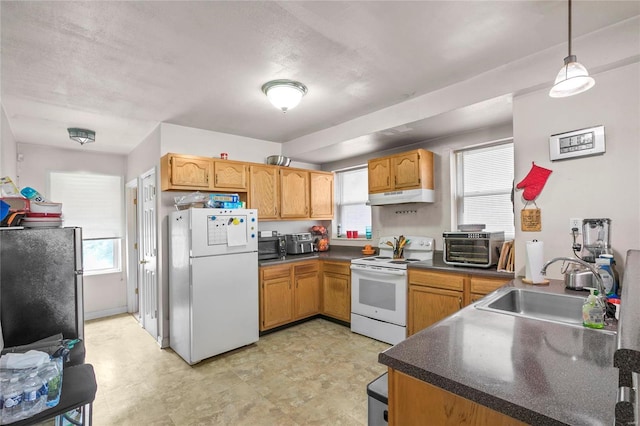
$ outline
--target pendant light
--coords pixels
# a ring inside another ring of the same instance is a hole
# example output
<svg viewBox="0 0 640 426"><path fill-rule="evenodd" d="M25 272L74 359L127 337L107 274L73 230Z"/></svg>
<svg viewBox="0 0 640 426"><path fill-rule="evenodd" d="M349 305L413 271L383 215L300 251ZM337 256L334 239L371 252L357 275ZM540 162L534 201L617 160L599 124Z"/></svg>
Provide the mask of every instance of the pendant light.
<svg viewBox="0 0 640 426"><path fill-rule="evenodd" d="M95 132L91 130L78 128L68 128L69 138L83 145L89 143L95 142Z"/></svg>
<svg viewBox="0 0 640 426"><path fill-rule="evenodd" d="M285 113L299 104L302 98L307 92L307 87L298 81L286 80L275 80L265 83L262 87L262 91L276 108L280 109Z"/></svg>
<svg viewBox="0 0 640 426"><path fill-rule="evenodd" d="M571 53L571 20L571 0L568 0L568 56L564 58L564 65L560 70L555 80L554 85L549 92L549 96L555 98L562 97L566 97L581 93L588 90L595 85L594 79L590 77L586 68L577 61L577 57Z"/></svg>

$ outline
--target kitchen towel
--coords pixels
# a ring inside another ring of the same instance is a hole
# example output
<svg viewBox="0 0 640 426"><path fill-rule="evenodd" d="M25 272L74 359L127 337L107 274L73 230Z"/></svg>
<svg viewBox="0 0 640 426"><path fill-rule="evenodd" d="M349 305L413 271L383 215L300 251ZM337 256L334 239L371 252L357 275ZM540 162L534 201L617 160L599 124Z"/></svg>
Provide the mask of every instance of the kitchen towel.
<svg viewBox="0 0 640 426"><path fill-rule="evenodd" d="M544 245L542 241L533 240L533 241L526 241L526 254L525 277L526 281L536 284L544 283L547 281L541 273L544 262Z"/></svg>

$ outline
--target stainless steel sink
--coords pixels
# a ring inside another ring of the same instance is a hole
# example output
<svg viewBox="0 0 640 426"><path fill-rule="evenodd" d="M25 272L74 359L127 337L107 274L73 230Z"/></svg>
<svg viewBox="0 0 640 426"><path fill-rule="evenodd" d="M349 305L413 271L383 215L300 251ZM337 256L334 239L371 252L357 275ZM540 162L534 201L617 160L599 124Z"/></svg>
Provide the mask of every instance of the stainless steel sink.
<svg viewBox="0 0 640 426"><path fill-rule="evenodd" d="M577 296L536 291L515 288L511 288L504 292L499 292L480 301L474 306L478 309L533 319L548 321L582 327L582 307L586 296ZM602 329L606 332L615 332Z"/></svg>

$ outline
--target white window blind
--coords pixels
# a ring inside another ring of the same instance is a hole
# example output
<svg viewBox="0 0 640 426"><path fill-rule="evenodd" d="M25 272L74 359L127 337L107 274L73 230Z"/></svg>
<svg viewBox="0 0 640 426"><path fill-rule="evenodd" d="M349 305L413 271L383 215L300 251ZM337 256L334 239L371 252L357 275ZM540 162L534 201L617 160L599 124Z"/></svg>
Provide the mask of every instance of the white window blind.
<svg viewBox="0 0 640 426"><path fill-rule="evenodd" d="M457 195L458 224L471 224L479 223L486 224L486 231L505 231L505 239L513 239L515 234L513 207L511 200L511 195L514 177L514 155L513 142L503 144L459 151L456 153L457 181L456 189Z"/></svg>
<svg viewBox="0 0 640 426"><path fill-rule="evenodd" d="M123 234L123 197L122 178L117 176L83 173L51 172L49 197L51 201L63 203L63 209L64 225L82 227L83 239L94 239L121 238Z"/></svg>
<svg viewBox="0 0 640 426"><path fill-rule="evenodd" d="M371 207L366 204L368 200L368 170L366 166L361 168L344 171L336 172L338 188L336 192L339 194L338 205L338 222L341 226L342 235L345 235L347 230L357 230L363 237L365 234L365 227L371 225Z"/></svg>

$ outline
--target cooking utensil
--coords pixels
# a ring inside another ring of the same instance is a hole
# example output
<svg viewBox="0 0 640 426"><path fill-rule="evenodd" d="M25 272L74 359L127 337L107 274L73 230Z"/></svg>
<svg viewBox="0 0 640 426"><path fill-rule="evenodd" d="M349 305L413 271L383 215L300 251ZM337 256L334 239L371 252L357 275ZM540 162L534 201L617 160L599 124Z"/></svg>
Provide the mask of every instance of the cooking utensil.
<svg viewBox="0 0 640 426"><path fill-rule="evenodd" d="M267 156L266 163L268 164L282 166L289 166L291 160L289 157L278 155L273 155L268 157Z"/></svg>

